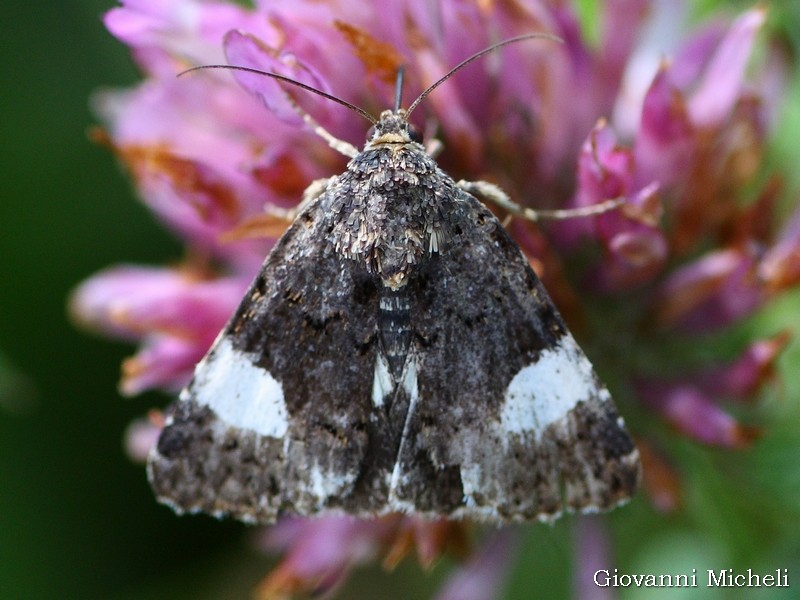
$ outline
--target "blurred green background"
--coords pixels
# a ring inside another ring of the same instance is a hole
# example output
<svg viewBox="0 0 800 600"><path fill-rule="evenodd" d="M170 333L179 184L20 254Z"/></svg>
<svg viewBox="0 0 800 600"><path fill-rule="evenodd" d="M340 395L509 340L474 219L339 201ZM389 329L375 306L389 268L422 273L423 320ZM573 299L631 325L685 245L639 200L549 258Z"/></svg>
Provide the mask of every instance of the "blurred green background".
<svg viewBox="0 0 800 600"><path fill-rule="evenodd" d="M128 85L138 80L124 47L105 31L99 17L114 4L109 0L64 0L44 5L5 1L0 9L2 33L0 110L3 168L0 180L0 541L0 599L68 599L245 598L272 562L254 549L255 530L200 517L180 519L154 502L141 466L130 464L122 449L122 434L131 420L166 401L156 393L125 401L115 392L120 362L133 349L76 331L66 319L65 300L71 288L95 271L117 262L160 264L179 257L181 250L138 202L109 152L88 142L87 130L95 121L88 107L89 94L100 86ZM757 415L767 427L767 435L753 450L734 454L710 451L687 443L675 446L687 485L686 512L666 519L654 514L642 498L612 515L618 555L631 572L683 572L696 568L790 568L793 589L750 591L739 597L800 598L800 350L794 341L780 359L782 388L768 393ZM516 598L557 598L569 595L572 524L568 519L554 527L530 527L509 596ZM379 589L383 598L429 598L444 572L419 578L419 568L409 564L388 578L377 570L360 574L342 597L372 598L371 589ZM742 329L769 335L797 322L800 295L796 294L772 304ZM784 130L775 144L774 160L789 167L789 189L799 190L795 155L800 123L796 107L787 111ZM717 590L663 590L651 596L632 590L622 592L624 598L734 598ZM789 38L798 36L797 3L775 4ZM702 9L729 3L705 1ZM792 103L800 106L796 83ZM579 2L591 14L592 1Z"/></svg>
<svg viewBox="0 0 800 600"><path fill-rule="evenodd" d="M116 262L158 263L180 256L180 250L135 199L109 151L89 143L86 130L94 123L87 98L98 86L130 84L138 78L124 48L104 30L100 15L114 4L108 0L81 0L31 5L23 2L2 2L2 90L0 94L3 168L0 180L0 411L0 599L64 599L180 597L165 589L163 597L146 591L153 581L172 579L191 571L184 579L200 584L208 563L231 561L246 548L235 540L241 528L208 520L180 520L154 503L141 466L130 464L122 450L122 433L132 418L165 401L156 394L125 401L116 392L120 361L132 348L91 337L73 328L66 318L65 301L70 289L92 272Z"/></svg>

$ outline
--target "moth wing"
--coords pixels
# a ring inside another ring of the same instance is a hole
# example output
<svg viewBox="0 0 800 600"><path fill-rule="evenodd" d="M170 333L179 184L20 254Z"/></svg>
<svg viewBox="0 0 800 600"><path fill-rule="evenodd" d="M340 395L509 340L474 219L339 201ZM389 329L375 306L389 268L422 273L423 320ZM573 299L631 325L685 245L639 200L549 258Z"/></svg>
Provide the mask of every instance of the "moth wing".
<svg viewBox="0 0 800 600"><path fill-rule="evenodd" d="M520 250L494 216L474 198L465 194L451 218L461 233L441 255L433 255L413 282L412 324L418 399L409 414L391 494L396 507L488 521L552 520L565 509L589 511L608 509L630 497L637 486L640 470L638 454L605 386L601 383Z"/></svg>
<svg viewBox="0 0 800 600"><path fill-rule="evenodd" d="M342 260L327 241L324 198L308 206L273 249L231 320L195 371L192 382L183 391L148 461L149 478L158 498L180 512L206 512L219 516L230 515L248 522L272 522L282 510L308 515L348 501L367 511L381 499L359 478L364 462L382 450L374 447L382 424L374 417L370 398L375 360L377 293L374 280L358 270L355 261Z"/></svg>

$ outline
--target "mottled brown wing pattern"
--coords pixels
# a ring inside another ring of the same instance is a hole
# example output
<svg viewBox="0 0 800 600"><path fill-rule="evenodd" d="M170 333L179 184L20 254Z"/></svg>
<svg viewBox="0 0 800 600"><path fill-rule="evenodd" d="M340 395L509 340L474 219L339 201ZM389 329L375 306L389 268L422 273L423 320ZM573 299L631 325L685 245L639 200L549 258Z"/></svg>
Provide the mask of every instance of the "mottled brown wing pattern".
<svg viewBox="0 0 800 600"><path fill-rule="evenodd" d="M566 509L588 511L609 509L634 494L640 473L638 453L607 391L567 329L549 297L519 249L492 214L477 201L468 196L451 217L462 233L444 253L427 261L411 284L416 304L412 309L419 399L409 419L410 436L404 440L398 463L399 474L393 495L401 504L431 513L493 521L550 520Z"/></svg>

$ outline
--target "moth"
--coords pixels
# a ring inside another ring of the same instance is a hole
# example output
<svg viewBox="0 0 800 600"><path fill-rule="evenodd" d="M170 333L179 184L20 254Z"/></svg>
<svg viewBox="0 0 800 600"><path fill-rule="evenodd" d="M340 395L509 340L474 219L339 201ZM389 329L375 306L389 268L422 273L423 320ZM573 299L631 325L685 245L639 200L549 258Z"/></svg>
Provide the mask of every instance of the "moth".
<svg viewBox="0 0 800 600"><path fill-rule="evenodd" d="M468 58L427 89L407 110L400 108L401 84L397 86L395 107L376 118L336 97L374 123L361 152L321 131L321 135L352 158L343 173L311 184L293 223L272 250L238 307L172 408L148 463L149 480L159 500L179 512L203 512L253 523L271 523L284 514L344 513L367 518L394 512L495 523L555 519L564 511L605 511L627 500L635 491L640 475L639 455L610 396L521 251L480 197L530 218L538 215L513 203L499 188L484 182L455 181L438 167L409 124L409 115L425 96L463 66L506 44L539 35L508 39ZM272 73L261 73L328 97L325 93Z"/></svg>

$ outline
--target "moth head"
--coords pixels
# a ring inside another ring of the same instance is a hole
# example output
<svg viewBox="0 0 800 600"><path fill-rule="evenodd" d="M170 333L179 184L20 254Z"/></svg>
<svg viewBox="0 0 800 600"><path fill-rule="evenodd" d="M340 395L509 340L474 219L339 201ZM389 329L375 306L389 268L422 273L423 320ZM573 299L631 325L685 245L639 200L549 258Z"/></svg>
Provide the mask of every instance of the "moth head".
<svg viewBox="0 0 800 600"><path fill-rule="evenodd" d="M369 130L367 136L367 143L372 145L379 144L393 144L422 143L422 137L417 129L407 121L407 110L400 108L393 110L386 110L381 113L379 119Z"/></svg>

